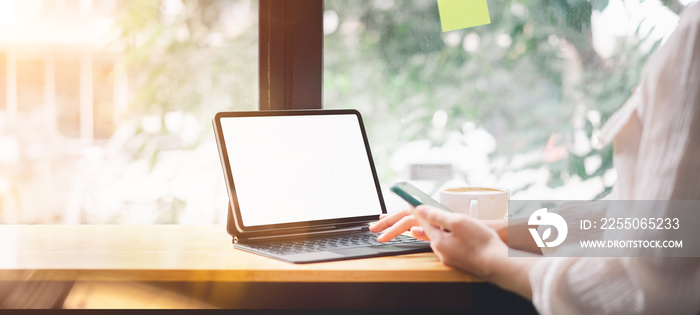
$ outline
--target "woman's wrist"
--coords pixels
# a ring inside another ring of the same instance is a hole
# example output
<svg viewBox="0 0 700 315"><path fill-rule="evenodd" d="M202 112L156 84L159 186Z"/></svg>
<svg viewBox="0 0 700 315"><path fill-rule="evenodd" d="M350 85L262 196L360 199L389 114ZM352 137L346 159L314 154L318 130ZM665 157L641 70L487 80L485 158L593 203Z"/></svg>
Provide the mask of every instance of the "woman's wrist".
<svg viewBox="0 0 700 315"><path fill-rule="evenodd" d="M521 257L508 257L508 247L503 244L490 253L486 261L487 266L486 273L483 278L485 280L495 284L502 288L516 293L531 300L532 294L529 278L529 273L532 266L542 257L527 252L517 251Z"/></svg>
<svg viewBox="0 0 700 315"><path fill-rule="evenodd" d="M481 220L480 222L487 226L491 229L495 231L498 236L504 243L508 244L508 218L493 220Z"/></svg>

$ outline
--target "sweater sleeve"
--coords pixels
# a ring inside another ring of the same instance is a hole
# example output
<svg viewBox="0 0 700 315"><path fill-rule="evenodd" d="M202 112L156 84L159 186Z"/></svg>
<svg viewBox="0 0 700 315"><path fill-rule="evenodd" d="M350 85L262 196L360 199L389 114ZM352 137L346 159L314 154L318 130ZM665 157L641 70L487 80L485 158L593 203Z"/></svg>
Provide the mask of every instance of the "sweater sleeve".
<svg viewBox="0 0 700 315"><path fill-rule="evenodd" d="M678 27L661 48L649 59L637 90L627 103L605 124L600 141L615 143L615 166L618 171L618 181L614 189L615 199L630 200L700 200L700 93L700 4L685 8ZM622 313L631 314L685 313L696 314L700 309L700 258L645 257L547 257L535 264L529 274L535 307L543 314L580 314L584 313L611 314ZM699 237L698 231L683 237L694 242ZM696 221L688 224L700 224Z"/></svg>

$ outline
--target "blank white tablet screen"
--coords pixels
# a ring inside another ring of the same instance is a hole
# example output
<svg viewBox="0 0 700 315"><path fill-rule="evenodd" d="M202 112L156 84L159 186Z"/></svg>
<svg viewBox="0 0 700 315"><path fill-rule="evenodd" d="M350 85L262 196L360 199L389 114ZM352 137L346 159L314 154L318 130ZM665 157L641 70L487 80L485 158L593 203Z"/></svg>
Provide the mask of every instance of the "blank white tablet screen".
<svg viewBox="0 0 700 315"><path fill-rule="evenodd" d="M340 115L313 115L234 117L221 117L221 125L243 225L250 227L264 225L374 215L382 214L382 210L358 120L354 114Z"/></svg>

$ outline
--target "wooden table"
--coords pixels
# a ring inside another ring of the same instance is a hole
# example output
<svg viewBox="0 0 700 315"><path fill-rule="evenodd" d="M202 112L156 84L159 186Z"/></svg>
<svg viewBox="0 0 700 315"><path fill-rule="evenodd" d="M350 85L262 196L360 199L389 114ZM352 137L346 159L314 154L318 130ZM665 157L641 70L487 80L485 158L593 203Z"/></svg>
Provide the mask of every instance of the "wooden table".
<svg viewBox="0 0 700 315"><path fill-rule="evenodd" d="M100 281L110 280L131 281L227 281L250 282L471 282L477 279L442 265L433 253L428 253L299 265L276 260L234 249L230 237L223 226L124 226L114 225L52 226L41 225L37 226L0 226L0 280L24 280L30 275L36 278L46 280L77 280Z"/></svg>
<svg viewBox="0 0 700 315"><path fill-rule="evenodd" d="M0 226L0 281L68 281L101 282L108 281L162 283L225 283L230 285L243 284L248 288L258 287L263 292L270 292L271 285L289 288L307 284L306 288L317 288L322 291L332 287L343 286L360 290L368 290L366 284L370 284L382 291L400 287L433 288L437 285L451 290L455 287L470 288L469 284L482 282L475 278L443 265L433 253L426 253L300 265L283 262L234 249L230 237L223 226L184 226L162 225L134 226L112 225L51 226L44 225L30 226L9 226Z"/></svg>

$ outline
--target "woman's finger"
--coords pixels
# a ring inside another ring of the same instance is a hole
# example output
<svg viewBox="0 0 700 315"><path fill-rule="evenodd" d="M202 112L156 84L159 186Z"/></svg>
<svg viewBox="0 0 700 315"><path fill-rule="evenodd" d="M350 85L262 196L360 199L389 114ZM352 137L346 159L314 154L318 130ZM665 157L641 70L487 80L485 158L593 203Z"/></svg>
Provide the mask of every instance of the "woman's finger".
<svg viewBox="0 0 700 315"><path fill-rule="evenodd" d="M392 213L387 215L379 220L376 224L370 226L370 232L377 233L383 231L388 228L395 224L404 217L411 215L411 209L406 209L401 211Z"/></svg>
<svg viewBox="0 0 700 315"><path fill-rule="evenodd" d="M437 227L428 222L420 217L416 217L417 221L427 238L431 240L431 242L437 241L442 237L442 233L446 233L444 230L439 227Z"/></svg>
<svg viewBox="0 0 700 315"><path fill-rule="evenodd" d="M442 227L442 228L450 231L454 229L454 228L457 223L456 216L458 214L451 213L428 206L422 205L416 208L414 212L417 218L423 220L431 225L435 227Z"/></svg>
<svg viewBox="0 0 700 315"><path fill-rule="evenodd" d="M383 242L388 241L401 234L409 230L413 226L417 225L414 215L410 215L402 218L397 222L389 228L385 229L384 233L377 238L378 241Z"/></svg>
<svg viewBox="0 0 700 315"><path fill-rule="evenodd" d="M427 241L431 240L429 238L422 227L423 226L412 226L410 230L412 235L414 238L423 240Z"/></svg>

